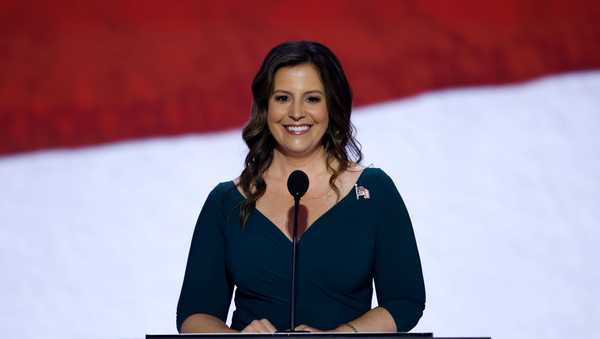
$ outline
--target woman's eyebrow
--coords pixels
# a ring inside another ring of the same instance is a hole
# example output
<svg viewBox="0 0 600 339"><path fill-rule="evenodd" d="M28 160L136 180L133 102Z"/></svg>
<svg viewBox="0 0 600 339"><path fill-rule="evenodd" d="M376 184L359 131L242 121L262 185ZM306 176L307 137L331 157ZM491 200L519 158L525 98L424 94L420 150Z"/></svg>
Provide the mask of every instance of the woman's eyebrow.
<svg viewBox="0 0 600 339"><path fill-rule="evenodd" d="M280 92L280 93L284 93L289 95L293 95L293 93L289 91L281 89L275 89L274 91L273 89L273 94ZM310 90L303 93L304 95L309 94L315 93L323 95L325 94L320 90Z"/></svg>
<svg viewBox="0 0 600 339"><path fill-rule="evenodd" d="M304 94L313 93L323 94L323 91L316 89L311 89L311 90L304 92ZM285 89L275 89L274 91L273 89L273 93L282 92L280 93L291 94L289 95L293 94L292 92L284 90Z"/></svg>
<svg viewBox="0 0 600 339"><path fill-rule="evenodd" d="M280 89L275 89L274 91L273 89L273 94L277 93L278 92L284 93L287 94L291 95L293 94L289 91L284 90Z"/></svg>

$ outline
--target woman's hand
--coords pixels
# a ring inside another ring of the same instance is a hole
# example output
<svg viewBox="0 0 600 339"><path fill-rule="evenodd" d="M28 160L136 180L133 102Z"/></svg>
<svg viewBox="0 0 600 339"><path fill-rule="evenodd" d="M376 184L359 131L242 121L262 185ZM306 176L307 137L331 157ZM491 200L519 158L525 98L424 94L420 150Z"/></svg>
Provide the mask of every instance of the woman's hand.
<svg viewBox="0 0 600 339"><path fill-rule="evenodd" d="M300 325L296 326L295 330L298 331L319 332L325 332L325 331L303 324Z"/></svg>
<svg viewBox="0 0 600 339"><path fill-rule="evenodd" d="M244 333L275 333L277 330L272 324L269 320L263 318L263 319L258 320L254 320L244 328L241 332Z"/></svg>
<svg viewBox="0 0 600 339"><path fill-rule="evenodd" d="M323 330L317 329L313 327L303 324L296 326L295 330L298 331L319 332L324 332Z"/></svg>

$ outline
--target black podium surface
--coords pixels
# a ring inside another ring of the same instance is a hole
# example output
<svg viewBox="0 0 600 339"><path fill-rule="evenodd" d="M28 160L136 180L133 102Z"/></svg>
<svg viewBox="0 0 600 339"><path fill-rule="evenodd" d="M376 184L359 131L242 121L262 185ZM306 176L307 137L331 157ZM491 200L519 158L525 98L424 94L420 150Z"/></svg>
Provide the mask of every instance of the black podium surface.
<svg viewBox="0 0 600 339"><path fill-rule="evenodd" d="M378 339L392 339L396 338L401 339L485 339L491 339L491 337L434 337L432 333L325 333L306 333L299 332L295 333L283 333L265 334L243 333L236 333L184 334L147 334L145 339L243 339L240 337L246 337L250 339L278 339L291 338L310 339L306 337L309 337L318 339L322 338L333 339L367 339L371 338Z"/></svg>

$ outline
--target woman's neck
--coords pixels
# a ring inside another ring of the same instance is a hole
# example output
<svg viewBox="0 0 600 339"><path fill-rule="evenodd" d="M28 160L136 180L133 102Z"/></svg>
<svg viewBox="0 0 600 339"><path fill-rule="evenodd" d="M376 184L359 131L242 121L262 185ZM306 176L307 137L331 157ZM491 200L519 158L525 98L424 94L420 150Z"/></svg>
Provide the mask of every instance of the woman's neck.
<svg viewBox="0 0 600 339"><path fill-rule="evenodd" d="M266 174L270 177L285 180L286 180L292 171L297 170L302 170L308 175L309 179L328 174L326 160L328 155L322 146L309 154L301 157L288 156L277 149L274 149L273 160Z"/></svg>

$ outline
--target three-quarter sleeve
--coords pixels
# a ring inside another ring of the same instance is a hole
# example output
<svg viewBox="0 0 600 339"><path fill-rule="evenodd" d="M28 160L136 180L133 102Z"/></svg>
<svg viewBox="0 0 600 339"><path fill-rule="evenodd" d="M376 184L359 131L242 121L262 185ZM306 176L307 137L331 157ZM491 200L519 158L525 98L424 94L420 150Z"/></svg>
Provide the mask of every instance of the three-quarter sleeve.
<svg viewBox="0 0 600 339"><path fill-rule="evenodd" d="M390 177L382 171L376 193L378 197L373 196L377 201L378 216L374 270L375 286L379 305L389 311L395 322L397 331L402 332L408 331L414 327L422 315L425 305L425 291L420 260L413 229L406 207L399 193Z"/></svg>
<svg viewBox="0 0 600 339"><path fill-rule="evenodd" d="M181 332L181 325L191 314L201 313L212 315L226 321L232 294L233 284L227 272L225 258L225 244L222 229L223 214L220 202L222 198L217 186L209 195L200 213L194 230L182 287L177 307L177 315L176 320L178 332Z"/></svg>

